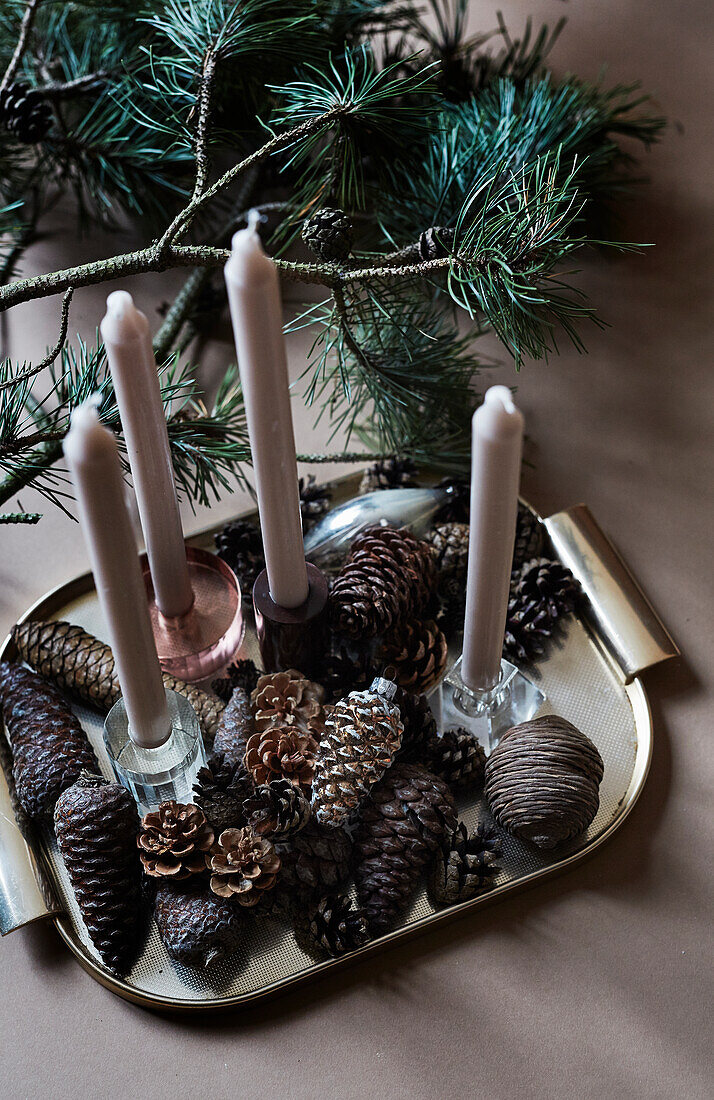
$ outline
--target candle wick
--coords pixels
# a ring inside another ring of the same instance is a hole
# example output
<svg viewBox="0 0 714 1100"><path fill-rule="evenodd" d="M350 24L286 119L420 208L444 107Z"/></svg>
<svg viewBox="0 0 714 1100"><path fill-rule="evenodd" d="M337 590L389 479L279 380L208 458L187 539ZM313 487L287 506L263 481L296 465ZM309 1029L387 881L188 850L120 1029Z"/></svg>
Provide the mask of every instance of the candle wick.
<svg viewBox="0 0 714 1100"><path fill-rule="evenodd" d="M252 208L247 215L247 222L249 230L257 234L257 228L262 220L262 216L257 208Z"/></svg>
<svg viewBox="0 0 714 1100"><path fill-rule="evenodd" d="M507 386L501 385L496 385L490 387L486 392L484 398L485 403L489 404L500 402L507 412L512 413L516 411L516 407L514 403L511 391Z"/></svg>

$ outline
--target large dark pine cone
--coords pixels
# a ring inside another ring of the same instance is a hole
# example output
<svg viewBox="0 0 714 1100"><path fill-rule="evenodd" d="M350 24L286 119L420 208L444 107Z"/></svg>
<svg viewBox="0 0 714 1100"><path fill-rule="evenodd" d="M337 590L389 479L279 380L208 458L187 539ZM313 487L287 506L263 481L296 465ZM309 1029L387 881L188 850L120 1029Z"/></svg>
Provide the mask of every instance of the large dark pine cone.
<svg viewBox="0 0 714 1100"><path fill-rule="evenodd" d="M472 790L482 785L486 758L484 750L477 739L464 728L457 727L445 730L442 735L433 737L426 743L421 760L427 769L447 782L452 790L459 791Z"/></svg>
<svg viewBox="0 0 714 1100"><path fill-rule="evenodd" d="M253 785L240 763L232 764L226 761L221 753L212 756L208 765L199 769L193 789L195 803L203 813L208 823L214 831L220 832L229 827L240 827L246 823L243 812L243 800L240 779L247 780L246 795Z"/></svg>
<svg viewBox="0 0 714 1100"><path fill-rule="evenodd" d="M309 249L325 262L338 262L346 259L350 254L354 239L354 231L351 219L340 209L324 207L311 215L303 224L302 239Z"/></svg>
<svg viewBox="0 0 714 1100"><path fill-rule="evenodd" d="M326 484L318 484L314 475L309 474L306 478L299 478L299 488L300 508L304 533L306 533L329 509L332 498L332 490Z"/></svg>
<svg viewBox="0 0 714 1100"><path fill-rule="evenodd" d="M416 466L410 458L396 456L388 459L378 460L364 472L359 489L361 495L382 490L417 487L418 483L417 478L418 471Z"/></svg>
<svg viewBox="0 0 714 1100"><path fill-rule="evenodd" d="M24 666L1 662L0 667L0 701L13 756L13 775L18 798L25 811L31 818L51 814L59 795L76 781L83 770L98 772L98 764L93 750L77 719L58 689Z"/></svg>
<svg viewBox="0 0 714 1100"><path fill-rule="evenodd" d="M501 845L495 830L481 822L470 835L464 823L460 822L455 831L445 837L430 871L428 886L430 896L436 905L450 905L468 900L490 886L493 878L500 869L496 862L501 852Z"/></svg>
<svg viewBox="0 0 714 1100"><path fill-rule="evenodd" d="M146 874L156 878L169 878L178 881L203 872L205 868L205 856L214 842L214 833L201 810L194 804L185 805L171 799L160 804L157 810L147 813L141 821L141 830L137 840L142 865Z"/></svg>
<svg viewBox="0 0 714 1100"><path fill-rule="evenodd" d="M381 934L391 926L408 901L419 880L422 870L447 833L455 830L457 819L453 798L445 783L418 765L396 764L374 790L364 809L356 840L356 879L357 895L371 932Z"/></svg>
<svg viewBox="0 0 714 1100"><path fill-rule="evenodd" d="M354 541L350 554L335 580L331 593L333 627L338 631L354 638L367 638L386 632L394 625L419 615L431 601L436 589L436 568L430 547L407 531L387 526L373 526L366 529Z"/></svg>
<svg viewBox="0 0 714 1100"><path fill-rule="evenodd" d="M118 784L110 784L100 776L82 772L77 781L60 796L55 807L54 825L58 843L85 924L91 940L106 965L121 974L126 972L138 952L142 921L140 899L141 868L136 843L139 822L135 803L126 789Z"/></svg>
<svg viewBox="0 0 714 1100"><path fill-rule="evenodd" d="M203 884L194 887L162 883L156 891L154 914L160 936L170 956L179 963L196 968L204 968L233 954L239 946L242 938L244 925L240 909L229 902L216 896Z"/></svg>
<svg viewBox="0 0 714 1100"><path fill-rule="evenodd" d="M512 569L517 569L525 563L541 555L544 543L544 536L542 524L526 506L519 502L518 507L516 533Z"/></svg>
<svg viewBox="0 0 714 1100"><path fill-rule="evenodd" d="M444 633L433 620L422 621L414 619L391 631L384 639L380 655L386 666L391 670L389 674L406 690L415 693L426 693L441 680L446 666L448 645Z"/></svg>
<svg viewBox="0 0 714 1100"><path fill-rule="evenodd" d="M536 558L525 563L513 579L512 590L514 597L522 607L537 603L546 609L551 618L555 620L575 609L581 593L580 586L570 570L559 562L543 558Z"/></svg>
<svg viewBox="0 0 714 1100"><path fill-rule="evenodd" d="M516 725L504 735L487 760L485 771L485 793L495 820L515 836L545 849L551 848L585 830L597 814L599 803L599 785L603 776L603 761L597 748L588 737L563 718L551 714Z"/></svg>
<svg viewBox="0 0 714 1100"><path fill-rule="evenodd" d="M214 538L217 553L227 563L237 576L241 586L241 591L249 605L255 580L265 567L262 539L259 527L251 521L239 519L226 525Z"/></svg>
<svg viewBox="0 0 714 1100"><path fill-rule="evenodd" d="M259 786L255 791L243 804L243 816L257 834L271 837L284 836L297 832L306 825L311 815L311 807L310 802L301 789L286 779L276 779L269 783Z"/></svg>
<svg viewBox="0 0 714 1100"><path fill-rule="evenodd" d="M430 738L437 736L437 727L435 718L425 695L407 691L385 676L375 678L370 689L383 696L398 707L403 726L402 742L398 755L401 760L411 761L420 759L426 743Z"/></svg>
<svg viewBox="0 0 714 1100"><path fill-rule="evenodd" d="M248 697L255 688L260 674L254 662L249 659L240 659L229 666L222 677L212 681L211 688L225 704L229 703L236 688L240 688Z"/></svg>
<svg viewBox="0 0 714 1100"><path fill-rule="evenodd" d="M372 786L379 781L393 762L400 747L403 728L398 708L378 693L370 691L352 693L336 704L326 722L323 736L316 755L312 789L313 813L319 823L337 825L346 823L364 800Z"/></svg>
<svg viewBox="0 0 714 1100"><path fill-rule="evenodd" d="M242 765L245 755L247 742L254 731L252 711L249 697L242 687L236 687L220 719L213 743L213 753L222 755L226 763L233 765Z"/></svg>
<svg viewBox="0 0 714 1100"><path fill-rule="evenodd" d="M287 887L296 899L337 889L349 878L351 862L352 842L344 829L321 825L313 819L301 830L283 841L278 839L275 846L281 860L280 887Z"/></svg>
<svg viewBox="0 0 714 1100"><path fill-rule="evenodd" d="M0 121L6 130L21 143L29 144L42 141L48 134L52 121L52 108L39 90L32 89L25 82L16 82L9 85L0 95Z"/></svg>
<svg viewBox="0 0 714 1100"><path fill-rule="evenodd" d="M318 958L331 957L340 957L359 948L370 939L364 915L357 909L353 909L351 899L342 894L324 896L315 903L308 904L306 908L300 911L295 930L297 941L308 953Z"/></svg>

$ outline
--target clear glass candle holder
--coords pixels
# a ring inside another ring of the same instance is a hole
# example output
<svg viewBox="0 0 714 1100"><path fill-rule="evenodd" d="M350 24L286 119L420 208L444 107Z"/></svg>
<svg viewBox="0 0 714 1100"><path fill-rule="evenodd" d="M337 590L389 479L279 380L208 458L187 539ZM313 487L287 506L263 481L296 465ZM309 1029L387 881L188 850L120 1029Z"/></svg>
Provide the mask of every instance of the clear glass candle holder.
<svg viewBox="0 0 714 1100"><path fill-rule="evenodd" d="M185 803L193 801L193 786L197 772L206 762L199 719L186 697L167 689L166 696L172 727L171 734L164 744L156 748L146 748L135 744L130 736L127 712L122 697L117 701L106 716L104 728L104 743L118 781L129 790L136 802L141 815L157 808L160 803L169 800Z"/></svg>
<svg viewBox="0 0 714 1100"><path fill-rule="evenodd" d="M462 656L457 661L440 686L441 729L457 726L465 728L477 738L488 756L504 733L513 726L533 718L546 701L546 695L515 666L502 658L500 679L492 689L485 691L475 691L465 684L461 675Z"/></svg>

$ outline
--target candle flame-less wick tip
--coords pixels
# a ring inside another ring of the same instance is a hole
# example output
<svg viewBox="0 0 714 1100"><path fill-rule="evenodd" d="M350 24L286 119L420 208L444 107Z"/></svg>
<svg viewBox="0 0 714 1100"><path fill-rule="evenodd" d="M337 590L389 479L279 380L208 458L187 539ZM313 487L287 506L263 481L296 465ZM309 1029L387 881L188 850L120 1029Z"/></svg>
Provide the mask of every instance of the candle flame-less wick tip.
<svg viewBox="0 0 714 1100"><path fill-rule="evenodd" d="M246 218L249 231L257 233L257 229L262 219L262 216L257 208L252 208L248 213Z"/></svg>
<svg viewBox="0 0 714 1100"><path fill-rule="evenodd" d="M118 319L122 318L129 309L133 308L134 304L132 295L127 290L117 290L108 295L106 304L108 314Z"/></svg>
<svg viewBox="0 0 714 1100"><path fill-rule="evenodd" d="M486 392L484 398L485 403L491 404L500 403L508 413L516 412L516 408L511 391L507 386L501 385L496 385L489 388Z"/></svg>

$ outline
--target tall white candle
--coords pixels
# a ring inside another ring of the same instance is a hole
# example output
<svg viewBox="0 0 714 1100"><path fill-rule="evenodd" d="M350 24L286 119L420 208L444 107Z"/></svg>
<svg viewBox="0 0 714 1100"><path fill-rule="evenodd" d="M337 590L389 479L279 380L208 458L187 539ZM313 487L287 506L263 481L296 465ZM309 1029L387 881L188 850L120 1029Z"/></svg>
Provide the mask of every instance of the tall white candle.
<svg viewBox="0 0 714 1100"><path fill-rule="evenodd" d="M277 268L263 250L256 227L258 215L252 211L248 228L235 233L232 243L232 255L224 268L252 453L257 497L270 593L276 604L285 608L295 608L304 603L309 594L301 523L295 447L285 346L282 328L282 310Z"/></svg>
<svg viewBox="0 0 714 1100"><path fill-rule="evenodd" d="M137 500L157 606L165 617L181 616L189 610L193 601L170 453L167 429L149 326L146 316L136 308L130 293L118 290L107 297L107 312L100 326L116 394Z"/></svg>
<svg viewBox="0 0 714 1100"><path fill-rule="evenodd" d="M150 624L146 594L133 533L125 501L119 454L114 436L99 421L95 402L91 399L73 412L69 431L64 441L63 448L74 486L80 519L101 607L105 617L121 690L128 714L130 735L134 742L147 748L163 745L172 731L164 687Z"/></svg>
<svg viewBox="0 0 714 1100"><path fill-rule="evenodd" d="M492 689L499 680L501 655L507 612L510 576L516 528L524 418L513 402L510 391L504 386L493 386L486 393L483 405L475 412L472 422L472 467L470 532L463 651L461 675L466 685L475 691Z"/></svg>

